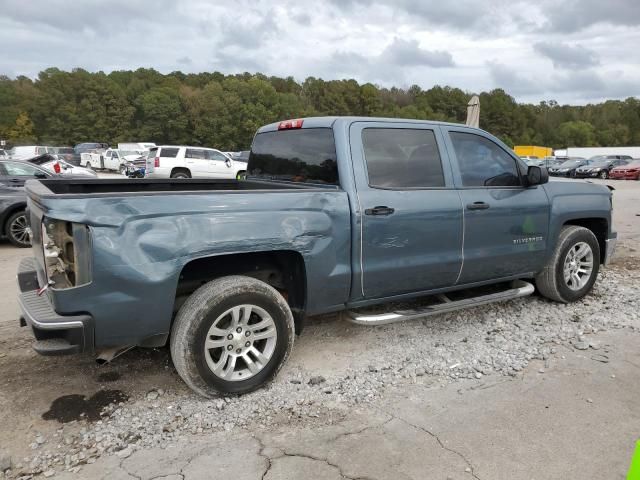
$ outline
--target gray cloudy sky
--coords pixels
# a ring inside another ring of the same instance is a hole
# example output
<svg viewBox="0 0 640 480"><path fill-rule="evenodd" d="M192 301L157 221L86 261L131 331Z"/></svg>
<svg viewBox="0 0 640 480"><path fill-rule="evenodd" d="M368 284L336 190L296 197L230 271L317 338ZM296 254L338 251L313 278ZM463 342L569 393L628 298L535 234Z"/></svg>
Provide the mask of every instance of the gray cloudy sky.
<svg viewBox="0 0 640 480"><path fill-rule="evenodd" d="M385 86L448 85L472 91L502 87L521 101L556 100L569 103L584 103L640 95L640 0L323 0L221 1L189 0L0 0L0 74L35 76L39 70L52 66L67 69L80 67L93 71L152 67L164 73L176 70L191 72L219 70L225 73L248 71L302 79L312 75L326 79L352 78Z"/></svg>

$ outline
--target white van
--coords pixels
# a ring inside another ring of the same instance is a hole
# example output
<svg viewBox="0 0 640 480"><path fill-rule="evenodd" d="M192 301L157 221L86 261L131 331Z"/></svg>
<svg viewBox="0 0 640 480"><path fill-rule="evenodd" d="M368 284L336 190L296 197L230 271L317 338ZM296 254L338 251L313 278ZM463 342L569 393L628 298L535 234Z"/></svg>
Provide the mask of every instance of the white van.
<svg viewBox="0 0 640 480"><path fill-rule="evenodd" d="M47 146L15 146L10 151L10 158L17 160L22 160L31 158L48 153L55 154L55 148Z"/></svg>
<svg viewBox="0 0 640 480"><path fill-rule="evenodd" d="M145 177L150 178L211 178L230 179L242 178L246 172L246 162L236 162L231 158L220 151L212 148L189 146L159 146L150 148L147 156Z"/></svg>

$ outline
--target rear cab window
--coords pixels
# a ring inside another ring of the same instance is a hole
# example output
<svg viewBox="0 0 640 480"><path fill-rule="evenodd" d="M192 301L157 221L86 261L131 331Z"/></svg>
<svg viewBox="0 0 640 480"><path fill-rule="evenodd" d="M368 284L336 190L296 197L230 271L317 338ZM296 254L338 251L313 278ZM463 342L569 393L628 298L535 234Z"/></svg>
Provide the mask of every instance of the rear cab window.
<svg viewBox="0 0 640 480"><path fill-rule="evenodd" d="M330 185L339 185L339 179L335 143L332 128L303 128L299 129L279 130L259 133L255 136L250 152L247 170L249 176L259 179Z"/></svg>

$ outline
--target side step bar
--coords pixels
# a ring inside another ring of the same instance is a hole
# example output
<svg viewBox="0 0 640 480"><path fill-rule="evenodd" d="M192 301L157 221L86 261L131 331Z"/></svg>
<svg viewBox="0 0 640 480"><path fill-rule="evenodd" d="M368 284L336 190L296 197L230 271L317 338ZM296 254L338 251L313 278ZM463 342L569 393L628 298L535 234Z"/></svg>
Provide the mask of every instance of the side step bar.
<svg viewBox="0 0 640 480"><path fill-rule="evenodd" d="M515 280L511 285L510 289L498 292L465 299L453 301L442 294L435 296L441 303L424 307L412 309L400 310L379 314L364 314L353 311L346 311L347 319L353 323L363 325L379 325L392 323L409 320L444 313L491 303L495 302L508 300L530 295L535 291L534 287L531 283L520 280Z"/></svg>

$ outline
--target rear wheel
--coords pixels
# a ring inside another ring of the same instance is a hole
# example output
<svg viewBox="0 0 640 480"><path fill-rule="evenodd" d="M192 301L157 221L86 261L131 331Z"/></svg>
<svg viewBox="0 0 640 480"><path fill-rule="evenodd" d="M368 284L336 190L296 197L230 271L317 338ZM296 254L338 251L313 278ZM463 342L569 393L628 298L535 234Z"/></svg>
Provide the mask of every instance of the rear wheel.
<svg viewBox="0 0 640 480"><path fill-rule="evenodd" d="M540 293L547 298L564 303L576 301L582 298L590 292L596 280L600 263L600 251L598 241L593 232L586 228L577 226L565 226L560 233L555 251L546 266L536 277L536 285Z"/></svg>
<svg viewBox="0 0 640 480"><path fill-rule="evenodd" d="M178 373L188 386L205 397L212 397L218 393L233 394L247 393L258 388L273 379L290 354L294 340L294 320L290 309L283 296L266 283L245 276L230 276L214 280L202 286L191 295L180 309L172 327L170 345L172 358Z"/></svg>
<svg viewBox="0 0 640 480"><path fill-rule="evenodd" d="M7 221L5 230L8 240L15 246L21 248L26 248L31 246L30 231L27 217L25 211L20 211L11 215Z"/></svg>

